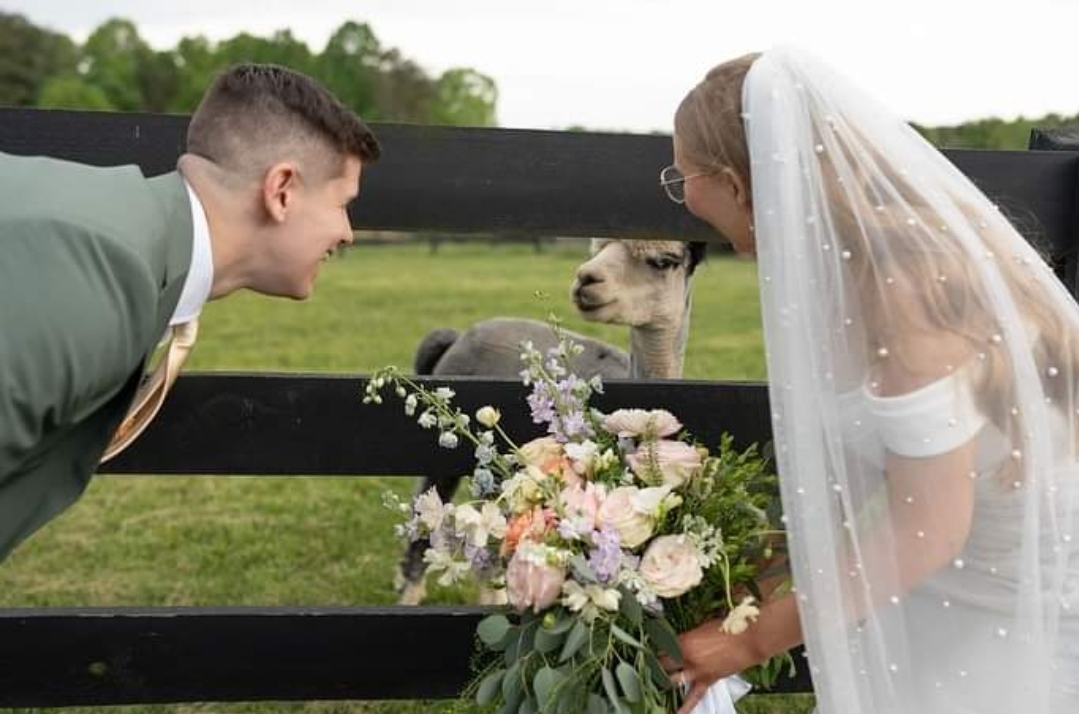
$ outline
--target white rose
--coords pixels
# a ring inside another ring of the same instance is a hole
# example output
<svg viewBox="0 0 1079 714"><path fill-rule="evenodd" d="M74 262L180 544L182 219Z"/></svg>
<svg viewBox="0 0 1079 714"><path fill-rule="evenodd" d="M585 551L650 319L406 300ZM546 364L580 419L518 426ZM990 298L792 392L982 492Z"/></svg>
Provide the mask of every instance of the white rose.
<svg viewBox="0 0 1079 714"><path fill-rule="evenodd" d="M656 538L649 546L643 555L639 569L640 575L651 589L660 597L669 598L680 596L701 582L703 575L698 550L683 536L668 535Z"/></svg>
<svg viewBox="0 0 1079 714"><path fill-rule="evenodd" d="M485 406L476 411L476 419L480 424L489 429L493 428L500 420L500 411L491 406Z"/></svg>
<svg viewBox="0 0 1079 714"><path fill-rule="evenodd" d="M632 437L661 438L675 434L682 428L682 424L668 411L661 409L654 410L630 409L620 409L605 417L604 428L620 437Z"/></svg>
<svg viewBox="0 0 1079 714"><path fill-rule="evenodd" d="M640 490L635 487L620 487L611 491L600 506L598 519L602 524L612 526L619 534L622 546L631 549L643 544L652 535L655 525L654 518L647 512L640 510L635 502Z"/></svg>

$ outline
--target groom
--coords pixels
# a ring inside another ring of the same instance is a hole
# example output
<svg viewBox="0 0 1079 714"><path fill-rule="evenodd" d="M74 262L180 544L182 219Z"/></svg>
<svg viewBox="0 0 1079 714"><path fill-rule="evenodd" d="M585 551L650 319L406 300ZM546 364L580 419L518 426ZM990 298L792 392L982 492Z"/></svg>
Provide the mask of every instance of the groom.
<svg viewBox="0 0 1079 714"><path fill-rule="evenodd" d="M0 558L79 497L104 454L110 457L136 438L160 405L194 339L202 304L244 288L265 294L301 299L310 295L322 258L353 240L346 208L357 195L362 167L378 159L380 146L364 122L310 77L273 65L240 65L225 72L210 86L189 123L186 149L175 172L147 179L133 166L99 168L46 158L0 156ZM149 380L143 378L144 363L164 336L168 343L166 355Z"/></svg>

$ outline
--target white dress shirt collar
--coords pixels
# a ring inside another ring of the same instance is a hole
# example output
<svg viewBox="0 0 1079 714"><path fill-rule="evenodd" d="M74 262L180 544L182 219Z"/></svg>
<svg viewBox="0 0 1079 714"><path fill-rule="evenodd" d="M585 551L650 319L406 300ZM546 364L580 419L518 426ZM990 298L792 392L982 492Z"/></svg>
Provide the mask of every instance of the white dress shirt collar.
<svg viewBox="0 0 1079 714"><path fill-rule="evenodd" d="M204 304L209 298L213 280L214 271L208 222L201 202L188 181L184 178L184 183L189 195L192 216L193 234L191 264L176 308L169 322L170 326L184 323L198 317Z"/></svg>

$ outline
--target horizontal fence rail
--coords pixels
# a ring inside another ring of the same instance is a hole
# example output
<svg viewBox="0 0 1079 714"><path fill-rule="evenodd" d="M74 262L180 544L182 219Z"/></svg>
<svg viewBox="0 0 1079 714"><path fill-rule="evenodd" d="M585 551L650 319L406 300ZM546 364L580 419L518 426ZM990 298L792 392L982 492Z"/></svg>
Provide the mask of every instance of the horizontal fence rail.
<svg viewBox="0 0 1079 714"><path fill-rule="evenodd" d="M716 240L713 231L666 198L658 185L658 172L672 160L669 136L373 124L384 147L384 158L364 172L360 199L350 206L354 228L455 233L500 232L536 235L635 237ZM136 164L149 176L172 170L185 144L188 116L6 108L0 110L0 151L26 155L42 154L99 165ZM1079 153L1072 151L1013 151L945 150L945 155L1005 210L1041 236L1059 267L1069 286L1074 286L1074 259L1079 233L1076 217L1076 177Z"/></svg>
<svg viewBox="0 0 1079 714"><path fill-rule="evenodd" d="M435 699L456 697L475 676L473 631L487 610L475 607L201 608L105 608L0 609L0 707L165 703L199 701L227 701L379 699ZM797 678L782 677L773 693L808 692L812 686L800 652L795 653L800 669Z"/></svg>
<svg viewBox="0 0 1079 714"><path fill-rule="evenodd" d="M464 446L451 450L437 447L437 433L419 428L414 417L404 415L403 402L387 389L383 405L361 403L366 380L349 376L206 374L183 375L148 430L126 451L102 468L102 473L185 474L421 475L429 473L471 473L472 451ZM724 432L730 433L739 447L771 439L767 391L761 383L686 381L633 382L612 380L605 384L605 394L593 398L593 406L608 412L621 407L668 408L702 444L714 449ZM527 391L518 380L440 377L415 380L429 387L448 386L459 392L453 402L471 416L481 405L497 405L502 413L501 426L519 443L544 433L532 423L525 399Z"/></svg>

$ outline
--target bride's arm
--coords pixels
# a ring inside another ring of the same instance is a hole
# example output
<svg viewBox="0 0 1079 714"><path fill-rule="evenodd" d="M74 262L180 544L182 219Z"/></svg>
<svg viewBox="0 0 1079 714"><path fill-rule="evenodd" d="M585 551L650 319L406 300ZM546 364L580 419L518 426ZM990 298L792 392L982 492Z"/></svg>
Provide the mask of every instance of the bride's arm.
<svg viewBox="0 0 1079 714"><path fill-rule="evenodd" d="M846 592L830 616L836 617L840 606L849 622L864 620L874 608L887 606L943 567L950 566L966 542L972 524L975 444L973 438L945 453L924 457L908 457L888 451L885 461L888 521L871 524L872 530L854 539L858 546L843 554ZM796 593L789 593L762 606L758 620L744 632L735 636L723 632L713 620L681 636L686 675L696 683L687 702L696 702L710 683L762 662L801 643L802 639ZM907 394L940 378L942 361L957 365L965 362L962 345L941 341L937 334L932 351L925 351L933 362L900 368L897 363L882 372L880 394L886 397Z"/></svg>
<svg viewBox="0 0 1079 714"><path fill-rule="evenodd" d="M973 508L973 481L969 476L973 463L973 443L968 443L950 452L929 458L910 458L889 454L886 461L891 528L878 527L865 540L860 552L847 554L847 571L857 575L848 578L843 611L838 602L829 616L838 618L841 612L849 622L861 621L877 607L886 607L941 568L950 565L965 543L971 524ZM711 684L789 650L803 642L796 592L791 592L761 606L759 617L745 632L734 636L723 631L714 619L680 636L685 677L694 684L679 714L690 712ZM878 586L883 578L873 576L877 567L894 569L897 581L893 590ZM866 581L878 584L872 588L862 587Z"/></svg>

